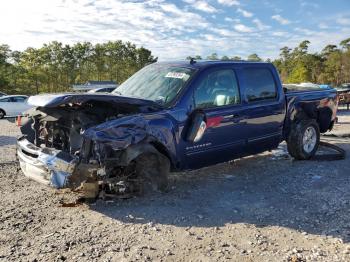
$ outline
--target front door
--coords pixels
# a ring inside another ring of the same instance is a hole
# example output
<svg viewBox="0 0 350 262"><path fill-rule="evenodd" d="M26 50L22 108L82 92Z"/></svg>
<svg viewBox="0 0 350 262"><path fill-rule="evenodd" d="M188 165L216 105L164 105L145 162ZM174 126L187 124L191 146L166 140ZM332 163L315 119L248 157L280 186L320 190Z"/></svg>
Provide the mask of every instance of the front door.
<svg viewBox="0 0 350 262"><path fill-rule="evenodd" d="M233 68L227 67L223 67L225 68L208 70L203 72L196 85L194 91L194 98L195 110L201 110L205 115L206 129L201 139L196 142L185 142L185 151L187 162L186 164L188 168L197 168L210 165L221 162L227 161L238 155L244 150L245 140L244 128L245 124L245 117L241 102L239 87L235 72Z"/></svg>

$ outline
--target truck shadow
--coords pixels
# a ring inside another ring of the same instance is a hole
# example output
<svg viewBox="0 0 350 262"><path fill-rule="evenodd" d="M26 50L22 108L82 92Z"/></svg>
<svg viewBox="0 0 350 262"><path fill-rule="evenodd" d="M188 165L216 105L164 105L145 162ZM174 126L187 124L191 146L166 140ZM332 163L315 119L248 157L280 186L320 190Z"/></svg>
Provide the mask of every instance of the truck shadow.
<svg viewBox="0 0 350 262"><path fill-rule="evenodd" d="M293 161L286 153L285 147L283 144L280 149L272 152L237 160L232 164L226 163L203 169L174 175L171 180L173 188L166 194L155 194L147 197L124 200L117 200L112 203L100 201L91 205L91 209L116 220L131 223L150 223L172 225L180 227L219 227L227 224L244 223L262 227L279 226L318 235L328 235L341 238L345 243L350 241L350 218L349 214L350 206L350 164L348 159L328 162L304 161ZM337 143L343 148L350 152L350 143Z"/></svg>

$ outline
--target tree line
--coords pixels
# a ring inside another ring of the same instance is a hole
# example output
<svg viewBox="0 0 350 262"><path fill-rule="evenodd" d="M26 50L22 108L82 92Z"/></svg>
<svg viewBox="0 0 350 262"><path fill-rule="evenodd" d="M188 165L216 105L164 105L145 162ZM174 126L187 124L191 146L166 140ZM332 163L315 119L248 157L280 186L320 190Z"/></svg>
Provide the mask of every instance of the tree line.
<svg viewBox="0 0 350 262"><path fill-rule="evenodd" d="M42 92L60 92L67 91L74 84L80 84L92 80L107 80L114 81L120 84L137 71L146 65L157 61L157 58L153 56L150 50L142 47L138 48L130 42L114 41L94 45L89 42L79 42L73 45L67 45L54 41L37 48L30 47L23 51L12 51L8 45L0 45L0 90L7 93L35 94ZM343 83L350 82L350 37L335 45L326 45L320 53L310 53L308 49L310 44L308 40L303 41L295 48L284 47L280 49L280 56L274 60L267 59L266 62L272 62L277 68L284 83L292 83L309 82L327 84L338 86ZM217 53L213 53L205 58L211 60L243 60L238 56L226 56L219 57ZM246 58L250 61L264 61L256 54L251 54ZM190 59L202 60L200 55L185 58Z"/></svg>
<svg viewBox="0 0 350 262"><path fill-rule="evenodd" d="M7 93L36 94L42 92L60 92L69 90L72 84L79 84L87 82L89 80L96 80L100 81L105 80L114 81L119 84L126 80L131 75L146 65L158 61L148 49L142 47L138 48L130 42L112 41L106 43L93 45L89 42L79 42L73 45L64 45L60 42L54 41L37 48L30 47L23 51L12 51L8 45L0 45L0 90Z"/></svg>
<svg viewBox="0 0 350 262"><path fill-rule="evenodd" d="M339 43L339 45L328 45L323 48L321 52L311 53L308 50L310 43L308 40L303 41L296 47L292 49L286 46L280 49L280 54L278 58L274 60L267 59L266 62L271 62L275 65L279 72L281 79L284 83L296 83L309 82L323 84L328 84L334 86L338 86L343 83L350 83L350 38L347 38ZM206 57L206 59L213 60L242 60L242 58L238 56L229 57L225 55L220 58L216 52ZM263 61L255 52L247 57L247 61ZM192 57L188 56L186 59L202 60L201 56L197 55Z"/></svg>

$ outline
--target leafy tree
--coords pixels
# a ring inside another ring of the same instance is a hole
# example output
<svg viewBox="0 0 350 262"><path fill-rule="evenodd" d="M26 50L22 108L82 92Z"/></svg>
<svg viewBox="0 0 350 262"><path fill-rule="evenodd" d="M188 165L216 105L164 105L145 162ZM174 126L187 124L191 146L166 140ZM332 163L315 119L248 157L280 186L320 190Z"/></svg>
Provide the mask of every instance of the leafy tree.
<svg viewBox="0 0 350 262"><path fill-rule="evenodd" d="M310 42L311 41L305 40L301 42L297 48L296 51L302 55L307 53Z"/></svg>
<svg viewBox="0 0 350 262"><path fill-rule="evenodd" d="M219 60L219 58L217 54L218 53L212 53L211 55L207 56L207 59L210 60Z"/></svg>
<svg viewBox="0 0 350 262"><path fill-rule="evenodd" d="M8 45L0 45L0 88L4 88L3 87L8 85L9 81L8 77L10 65L8 62L10 55L11 51Z"/></svg>
<svg viewBox="0 0 350 262"><path fill-rule="evenodd" d="M233 56L231 59L231 60L238 61L242 60L240 56Z"/></svg>
<svg viewBox="0 0 350 262"><path fill-rule="evenodd" d="M198 60L202 60L202 57L200 55L197 55L193 56L188 56L187 55L186 60L192 60L190 59Z"/></svg>
<svg viewBox="0 0 350 262"><path fill-rule="evenodd" d="M308 73L307 69L304 64L300 61L299 61L293 69L289 76L288 77L287 82L290 83L300 83L306 81L306 80L308 77Z"/></svg>
<svg viewBox="0 0 350 262"><path fill-rule="evenodd" d="M322 53L321 53L323 57L327 58L330 54L336 52L340 50L338 50L336 45L327 45L324 49L323 47Z"/></svg>
<svg viewBox="0 0 350 262"><path fill-rule="evenodd" d="M290 53L291 49L286 46L280 49L281 53L280 51L280 56L283 61L288 61L290 58Z"/></svg>
<svg viewBox="0 0 350 262"><path fill-rule="evenodd" d="M37 48L29 47L23 51L12 51L8 45L0 45L0 90L9 93L18 93L31 94L43 92L59 92L68 90L72 84L83 83L89 80L112 80L120 84L131 75L146 65L157 61L157 57L153 57L151 51L142 47L138 48L131 42L111 41L94 45L89 42L80 42L73 45L67 45L54 41ZM278 70L283 82L304 82L311 81L317 83L325 83L336 85L346 82L350 82L350 37L339 42L339 48L333 44L326 45L320 53L309 53L310 42L306 39L293 49L286 46L280 49L280 57L272 61ZM251 54L247 59L251 61L262 61L258 54ZM231 57L224 55L221 60L242 60L237 56ZM213 60L219 60L218 53L213 53L206 58ZM202 60L201 56L197 55L192 58Z"/></svg>
<svg viewBox="0 0 350 262"><path fill-rule="evenodd" d="M281 79L285 82L305 82L310 81L316 83L326 83L336 86L342 83L350 81L350 38L344 40L339 44L342 48L338 49L337 45L331 44L325 46L320 54L316 53L310 54L308 51L308 47L310 43L308 40L302 42L292 51L288 46L281 49L280 58L273 61L280 73Z"/></svg>
<svg viewBox="0 0 350 262"><path fill-rule="evenodd" d="M258 55L254 53L254 54L249 55L247 59L249 61L262 61L262 60Z"/></svg>
<svg viewBox="0 0 350 262"><path fill-rule="evenodd" d="M343 81L341 78L342 69L342 65L341 60L342 55L340 51L330 53L326 61L325 60L323 64L324 68L323 71L321 75L321 80L326 83L331 83L336 85L340 85Z"/></svg>
<svg viewBox="0 0 350 262"><path fill-rule="evenodd" d="M340 42L340 46L344 49L345 49L349 50L350 48L350 38L348 38Z"/></svg>
<svg viewBox="0 0 350 262"><path fill-rule="evenodd" d="M221 57L221 60L224 61L228 61L231 59L227 56L225 55Z"/></svg>
<svg viewBox="0 0 350 262"><path fill-rule="evenodd" d="M320 53L310 53L309 50L310 41L305 40L300 43L294 48L292 48L285 46L280 49L280 54L278 58L274 60L267 59L266 62L272 62L280 73L280 76L283 82L288 83L298 83L303 82L324 83L336 86L346 82L350 82L350 38L347 38L339 43L339 47L333 44L329 44L324 47ZM262 59L255 53L248 56L248 61L262 61ZM221 60L241 60L241 57L235 56L230 58L226 55L221 58ZM213 60L218 60L218 55L214 53L206 58Z"/></svg>
<svg viewBox="0 0 350 262"><path fill-rule="evenodd" d="M0 45L0 86L1 90L9 93L22 93L31 94L43 92L59 92L68 90L72 84L83 83L89 80L111 80L120 83L124 81L131 75L146 65L157 61L157 58L153 57L151 51L142 47L138 48L130 42L112 41L105 43L93 45L88 42L83 42L72 45L65 45L56 41L44 44L41 48L28 48L22 52L16 51L12 52L8 46L4 45Z"/></svg>
<svg viewBox="0 0 350 262"><path fill-rule="evenodd" d="M280 73L282 80L288 79L287 78L290 73L292 69L291 62L291 49L285 46L286 47L281 48L280 51L280 58L275 60L273 63L274 63L277 68L279 68Z"/></svg>

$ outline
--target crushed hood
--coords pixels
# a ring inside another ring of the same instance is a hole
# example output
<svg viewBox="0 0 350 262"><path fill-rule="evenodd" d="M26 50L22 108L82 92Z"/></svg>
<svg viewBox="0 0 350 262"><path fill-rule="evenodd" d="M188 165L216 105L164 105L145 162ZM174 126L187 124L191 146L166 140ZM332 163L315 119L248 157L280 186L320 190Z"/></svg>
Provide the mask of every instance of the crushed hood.
<svg viewBox="0 0 350 262"><path fill-rule="evenodd" d="M51 108L66 104L70 104L83 103L91 101L100 101L105 102L126 104L142 106L149 106L159 108L162 106L155 102L148 100L130 97L126 97L117 95L109 94L90 94L86 93L82 94L74 94L66 93L64 94L47 94L32 96L28 98L28 104L38 107L49 107Z"/></svg>

